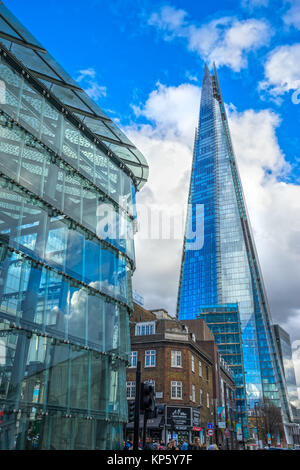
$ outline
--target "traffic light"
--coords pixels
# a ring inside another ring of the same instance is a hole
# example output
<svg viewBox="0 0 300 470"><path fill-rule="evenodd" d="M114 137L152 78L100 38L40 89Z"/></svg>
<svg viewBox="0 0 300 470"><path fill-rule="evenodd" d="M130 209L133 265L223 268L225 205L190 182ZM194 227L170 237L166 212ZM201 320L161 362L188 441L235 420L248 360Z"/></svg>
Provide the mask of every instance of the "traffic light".
<svg viewBox="0 0 300 470"><path fill-rule="evenodd" d="M153 412L155 408L155 395L154 388L151 384L147 383L141 383L141 392L140 409L144 411L151 411Z"/></svg>
<svg viewBox="0 0 300 470"><path fill-rule="evenodd" d="M134 421L135 415L135 402L133 401L129 401L128 404L128 421L129 423Z"/></svg>
<svg viewBox="0 0 300 470"><path fill-rule="evenodd" d="M149 411L147 415L148 419L153 419L158 417L159 415L158 407L156 405L153 411Z"/></svg>

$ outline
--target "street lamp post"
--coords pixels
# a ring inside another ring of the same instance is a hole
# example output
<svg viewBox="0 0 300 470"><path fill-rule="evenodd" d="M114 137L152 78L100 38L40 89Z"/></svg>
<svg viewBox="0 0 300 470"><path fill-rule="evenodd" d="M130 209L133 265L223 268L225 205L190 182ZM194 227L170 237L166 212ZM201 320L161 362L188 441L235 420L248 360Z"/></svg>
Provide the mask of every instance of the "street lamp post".
<svg viewBox="0 0 300 470"><path fill-rule="evenodd" d="M260 442L259 436L259 432L258 419L257 410L257 406L259 402L257 401L254 402L255 415L256 421L257 437L257 443L259 447L259 440Z"/></svg>

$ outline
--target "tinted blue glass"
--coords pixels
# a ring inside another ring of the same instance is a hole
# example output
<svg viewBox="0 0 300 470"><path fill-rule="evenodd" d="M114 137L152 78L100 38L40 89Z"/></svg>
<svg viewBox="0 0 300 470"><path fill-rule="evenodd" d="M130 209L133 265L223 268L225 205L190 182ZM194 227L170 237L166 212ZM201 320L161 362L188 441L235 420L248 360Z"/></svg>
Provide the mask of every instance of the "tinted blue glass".
<svg viewBox="0 0 300 470"><path fill-rule="evenodd" d="M227 120L216 73L212 76L206 66L203 82L198 131L195 138L193 163L191 177L186 235L184 243L177 309L179 319L192 319L199 316L207 321L215 335L219 350L234 372L237 386L237 403L241 413L264 397L270 398L277 404L281 402L283 414L289 413L286 391L271 328L271 322L258 261L250 229L240 181L232 148ZM189 239L189 228L196 225L195 208L197 204L204 204L204 242L201 248L194 250ZM243 424L247 426L247 417L243 416ZM274 384L270 391L270 383Z"/></svg>

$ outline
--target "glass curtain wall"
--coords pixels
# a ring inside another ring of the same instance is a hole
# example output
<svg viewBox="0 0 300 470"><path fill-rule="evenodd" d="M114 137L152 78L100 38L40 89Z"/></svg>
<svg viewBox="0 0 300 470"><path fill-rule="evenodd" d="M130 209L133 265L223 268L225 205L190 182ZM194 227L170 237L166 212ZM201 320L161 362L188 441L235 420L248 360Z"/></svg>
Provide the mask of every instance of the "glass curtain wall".
<svg viewBox="0 0 300 470"><path fill-rule="evenodd" d="M54 106L47 91L40 93L26 69L20 71L14 56L6 47L21 53L25 48L1 39L0 78L3 94L0 105L0 407L3 417L0 423L0 449L122 449L123 427L127 421L126 370L130 350L129 337L129 316L132 309L132 293L131 280L135 264L133 239L135 218L135 182L123 164L118 164L97 145L97 139L89 139L80 126L76 127L65 107ZM36 69L35 52L27 46L26 65L32 60L32 67ZM111 130L126 142L126 136L112 124ZM7 10L0 7L0 24L4 25ZM62 71L52 58L50 66ZM92 108L91 101L84 97ZM85 126L89 118L85 116Z"/></svg>
<svg viewBox="0 0 300 470"><path fill-rule="evenodd" d="M282 408L283 416L288 417L290 413L285 384L271 327L271 319L257 255L252 236L240 181L233 152L227 120L216 71L213 76L205 66L200 110L199 125L195 140L189 199L190 207L186 226L197 230L196 204L204 205L204 245L200 248L194 249L187 232L184 244L178 295L177 312L179 319L208 318L204 313L205 309L223 308L235 304L241 330L238 342L229 340L233 333L226 337L227 322L223 322L219 328L223 329L226 340L222 346L227 359L231 362L228 354L242 354L243 369L237 369L238 400L241 413L246 414L249 406L253 407L255 402L264 398L271 399L275 405ZM245 374L241 385L240 380L241 370ZM229 319L233 313L229 310L227 314ZM246 417L244 434L247 435Z"/></svg>

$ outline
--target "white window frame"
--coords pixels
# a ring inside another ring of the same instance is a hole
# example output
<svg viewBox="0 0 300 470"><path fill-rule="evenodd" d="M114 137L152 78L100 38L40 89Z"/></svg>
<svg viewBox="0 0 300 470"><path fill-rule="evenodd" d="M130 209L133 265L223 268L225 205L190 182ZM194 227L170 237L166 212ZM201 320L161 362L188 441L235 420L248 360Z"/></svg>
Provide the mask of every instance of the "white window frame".
<svg viewBox="0 0 300 470"><path fill-rule="evenodd" d="M140 322L136 323L135 328L135 336L144 336L151 335L155 334L155 321L151 321L149 322Z"/></svg>
<svg viewBox="0 0 300 470"><path fill-rule="evenodd" d="M171 399L175 399L180 400L182 399L182 381L171 381ZM173 395L173 391L175 387L175 396Z"/></svg>
<svg viewBox="0 0 300 470"><path fill-rule="evenodd" d="M136 390L136 382L134 381L127 381L126 384L126 392L127 400L131 400L135 398ZM133 392L134 390L134 394Z"/></svg>
<svg viewBox="0 0 300 470"><path fill-rule="evenodd" d="M203 405L203 391L204 390L200 389L200 405Z"/></svg>
<svg viewBox="0 0 300 470"><path fill-rule="evenodd" d="M209 410L210 406L210 400L209 393L207 393L207 407Z"/></svg>
<svg viewBox="0 0 300 470"><path fill-rule="evenodd" d="M202 363L199 359L199 377L203 378L202 377Z"/></svg>
<svg viewBox="0 0 300 470"><path fill-rule="evenodd" d="M174 350L172 350L171 353L171 367L178 367L182 368L182 351ZM179 365L178 363L178 358L180 358L179 362L181 363Z"/></svg>
<svg viewBox="0 0 300 470"><path fill-rule="evenodd" d="M191 357L191 368L192 372L195 372L195 358L193 354Z"/></svg>
<svg viewBox="0 0 300 470"><path fill-rule="evenodd" d="M148 367L156 367L156 350L146 350L145 353L145 368ZM147 359L150 359L150 364L147 364ZM152 363L152 359L154 358L154 363Z"/></svg>
<svg viewBox="0 0 300 470"><path fill-rule="evenodd" d="M131 351L130 356L130 366L128 367L132 368L136 368L137 367L138 355L138 351ZM136 364L134 365L132 364L133 360L133 357L137 358L136 359Z"/></svg>
<svg viewBox="0 0 300 470"><path fill-rule="evenodd" d="M195 402L196 402L196 388L194 384L192 384L192 401Z"/></svg>

